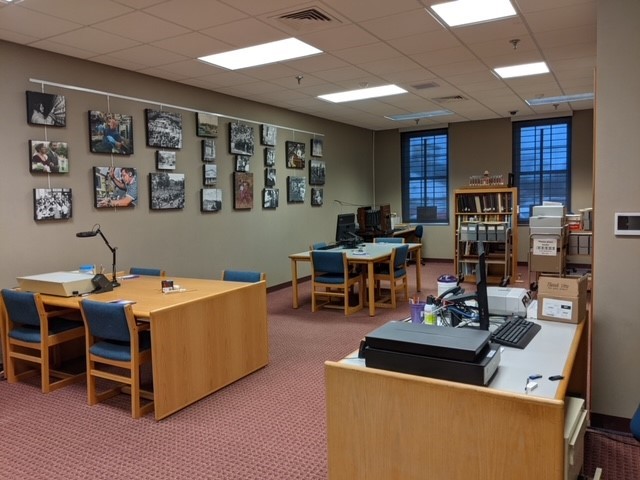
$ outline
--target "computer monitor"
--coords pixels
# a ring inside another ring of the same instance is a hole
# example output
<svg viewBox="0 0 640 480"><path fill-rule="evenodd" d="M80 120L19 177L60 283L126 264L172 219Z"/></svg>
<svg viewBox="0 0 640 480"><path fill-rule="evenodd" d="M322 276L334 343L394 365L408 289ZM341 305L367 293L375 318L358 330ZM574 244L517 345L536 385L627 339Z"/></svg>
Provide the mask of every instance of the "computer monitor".
<svg viewBox="0 0 640 480"><path fill-rule="evenodd" d="M338 214L337 218L336 231L336 236L335 238L336 242L340 242L351 241L356 237L356 231L355 214L351 213L347 213L345 214Z"/></svg>
<svg viewBox="0 0 640 480"><path fill-rule="evenodd" d="M484 246L482 242L478 242L478 263L476 267L476 300L478 305L479 321L479 329L484 330L489 330L490 323L489 318L488 298L487 289L487 278L486 259L484 250Z"/></svg>

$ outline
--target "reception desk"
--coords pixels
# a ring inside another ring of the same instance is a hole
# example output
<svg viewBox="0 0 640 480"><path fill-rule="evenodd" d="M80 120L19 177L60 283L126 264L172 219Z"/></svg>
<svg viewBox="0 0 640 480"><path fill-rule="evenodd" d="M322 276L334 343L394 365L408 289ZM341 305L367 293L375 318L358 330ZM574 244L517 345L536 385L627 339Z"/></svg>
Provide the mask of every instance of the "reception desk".
<svg viewBox="0 0 640 480"><path fill-rule="evenodd" d="M584 322L579 325L540 321L542 328L525 350L504 347L498 371L488 387L483 387L365 367L356 354L339 362L325 362L328 441L329 480L356 480L491 479L563 479L565 470L565 398L568 392L578 396L586 396L586 334ZM528 375L542 374L538 388L528 393L524 389ZM564 380L550 381L548 376L563 375Z"/></svg>
<svg viewBox="0 0 640 480"><path fill-rule="evenodd" d="M164 418L268 364L268 335L266 293L266 282L250 283L171 277L185 291L163 294L159 277L140 276L121 280L121 286L110 292L85 297L96 301L133 300L133 312L137 319L150 321L152 347L153 391L156 420ZM42 295L46 308L79 308L80 297L62 297Z"/></svg>

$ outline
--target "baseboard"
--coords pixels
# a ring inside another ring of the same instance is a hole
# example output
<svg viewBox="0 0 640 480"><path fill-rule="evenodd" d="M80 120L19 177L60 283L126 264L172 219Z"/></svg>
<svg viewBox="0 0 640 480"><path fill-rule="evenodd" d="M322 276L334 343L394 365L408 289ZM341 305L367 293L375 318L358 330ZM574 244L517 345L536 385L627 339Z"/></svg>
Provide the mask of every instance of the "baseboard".
<svg viewBox="0 0 640 480"><path fill-rule="evenodd" d="M590 423L591 427L604 429L607 430L612 430L625 433L630 433L630 419L626 418L594 413L590 413Z"/></svg>

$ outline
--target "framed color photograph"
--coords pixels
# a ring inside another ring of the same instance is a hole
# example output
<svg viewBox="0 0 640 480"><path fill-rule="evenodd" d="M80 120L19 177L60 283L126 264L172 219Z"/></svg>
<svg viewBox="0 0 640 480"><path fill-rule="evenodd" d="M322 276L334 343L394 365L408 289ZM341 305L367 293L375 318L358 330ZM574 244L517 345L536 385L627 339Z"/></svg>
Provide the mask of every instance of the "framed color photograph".
<svg viewBox="0 0 640 480"><path fill-rule="evenodd" d="M276 183L276 169L274 168L265 168L265 187L274 187Z"/></svg>
<svg viewBox="0 0 640 480"><path fill-rule="evenodd" d="M306 191L306 177L289 176L287 179L287 203L303 203Z"/></svg>
<svg viewBox="0 0 640 480"><path fill-rule="evenodd" d="M91 153L105 153L119 155L130 155L134 153L133 146L133 116L115 113L106 113L99 111L89 111L89 144Z"/></svg>
<svg viewBox="0 0 640 480"><path fill-rule="evenodd" d="M149 173L150 197L150 209L155 210L180 209L184 208L185 202L185 175L177 173L161 173Z"/></svg>
<svg viewBox="0 0 640 480"><path fill-rule="evenodd" d="M27 123L33 125L41 125L59 127L66 127L66 98L62 95L50 94L32 91L26 91L27 115Z"/></svg>
<svg viewBox="0 0 640 480"><path fill-rule="evenodd" d="M322 206L323 204L323 188L314 187L312 188L311 189L311 205L314 206Z"/></svg>
<svg viewBox="0 0 640 480"><path fill-rule="evenodd" d="M264 188L262 197L263 208L268 209L276 209L279 205L279 189L271 188Z"/></svg>
<svg viewBox="0 0 640 480"><path fill-rule="evenodd" d="M182 115L179 113L164 111L159 111L145 108L147 145L150 147L182 149Z"/></svg>
<svg viewBox="0 0 640 480"><path fill-rule="evenodd" d="M34 207L34 219L37 221L52 220L64 220L72 218L72 190L63 188L43 188L39 189L33 189Z"/></svg>
<svg viewBox="0 0 640 480"><path fill-rule="evenodd" d="M286 143L286 149L287 159L286 163L288 168L304 169L305 165L305 144L300 142L288 141Z"/></svg>
<svg viewBox="0 0 640 480"><path fill-rule="evenodd" d="M168 151L164 150L162 151L156 151L156 168L159 170L175 170L177 161L177 155L175 151Z"/></svg>
<svg viewBox="0 0 640 480"><path fill-rule="evenodd" d="M246 172L234 172L234 209L251 209L253 206L253 174Z"/></svg>
<svg viewBox="0 0 640 480"><path fill-rule="evenodd" d="M99 167L93 167L94 179L94 208L133 207L137 206L138 196L138 180L137 169L130 167L118 167L103 166Z"/></svg>
<svg viewBox="0 0 640 480"><path fill-rule="evenodd" d="M206 186L215 186L217 183L217 165L214 163L208 163L203 165L203 184Z"/></svg>
<svg viewBox="0 0 640 480"><path fill-rule="evenodd" d="M216 155L216 150L215 143L214 139L202 139L202 160L205 162L211 162L215 161Z"/></svg>
<svg viewBox="0 0 640 480"><path fill-rule="evenodd" d="M269 146L276 146L277 131L277 127L272 125L264 124L261 127L261 144Z"/></svg>
<svg viewBox="0 0 640 480"><path fill-rule="evenodd" d="M68 146L66 142L38 140L29 140L29 152L30 156L29 167L31 173L69 173Z"/></svg>
<svg viewBox="0 0 640 480"><path fill-rule="evenodd" d="M311 156L318 157L322 157L323 155L323 139L321 138L312 138L311 141Z"/></svg>
<svg viewBox="0 0 640 480"><path fill-rule="evenodd" d="M197 128L196 135L199 137L217 137L218 133L218 116L201 112L196 112L196 124Z"/></svg>
<svg viewBox="0 0 640 480"><path fill-rule="evenodd" d="M276 153L275 148L267 147L264 150L264 165L267 167L271 167L275 166L276 157Z"/></svg>
<svg viewBox="0 0 640 480"><path fill-rule="evenodd" d="M325 162L320 160L310 159L309 164L309 185L325 185L326 169Z"/></svg>
<svg viewBox="0 0 640 480"><path fill-rule="evenodd" d="M229 133L230 135L229 146L231 154L248 155L250 156L254 154L254 146L253 127L239 123L231 122L229 125Z"/></svg>
<svg viewBox="0 0 640 480"><path fill-rule="evenodd" d="M201 212L217 212L221 210L222 206L222 189L206 188L201 189Z"/></svg>

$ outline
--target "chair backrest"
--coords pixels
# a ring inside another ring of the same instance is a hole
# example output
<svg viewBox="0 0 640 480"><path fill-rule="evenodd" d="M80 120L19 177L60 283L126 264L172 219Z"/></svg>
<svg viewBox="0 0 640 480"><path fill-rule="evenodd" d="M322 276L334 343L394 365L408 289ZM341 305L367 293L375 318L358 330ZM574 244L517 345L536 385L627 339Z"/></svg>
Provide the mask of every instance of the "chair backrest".
<svg viewBox="0 0 640 480"><path fill-rule="evenodd" d="M377 237L375 238L374 239L374 243L393 243L395 244L400 243L404 243L404 238L402 237Z"/></svg>
<svg viewBox="0 0 640 480"><path fill-rule="evenodd" d="M639 405L630 422L630 430L632 434L636 439L640 441L640 405Z"/></svg>
<svg viewBox="0 0 640 480"><path fill-rule="evenodd" d="M114 341L127 342L131 342L131 332L128 318L127 317L127 309L131 310L131 305L125 305L112 303L100 302L85 299L80 304L89 331L92 335L101 339Z"/></svg>
<svg viewBox="0 0 640 480"><path fill-rule="evenodd" d="M423 235L423 225L417 225L415 228L415 230L414 235L419 239L421 239Z"/></svg>
<svg viewBox="0 0 640 480"><path fill-rule="evenodd" d="M402 245L395 248L394 249L395 254L394 259L394 268L397 269L402 268L405 266L407 259L409 245Z"/></svg>
<svg viewBox="0 0 640 480"><path fill-rule="evenodd" d="M259 282L265 279L265 275L264 272L247 271L231 270L223 270L222 275L222 280L227 281L254 283Z"/></svg>
<svg viewBox="0 0 640 480"><path fill-rule="evenodd" d="M2 289L2 296L9 320L14 323L22 325L36 326L40 327L41 319L36 300L36 294L29 292L24 292L7 289Z"/></svg>
<svg viewBox="0 0 640 480"><path fill-rule="evenodd" d="M154 268L136 267L131 267L129 273L133 275L137 275L160 276L164 276L165 274L164 270Z"/></svg>
<svg viewBox="0 0 640 480"><path fill-rule="evenodd" d="M317 250L325 248L328 245L327 242L317 242L312 244L310 250Z"/></svg>
<svg viewBox="0 0 640 480"><path fill-rule="evenodd" d="M338 251L330 251L314 250L310 252L312 268L314 272L321 273L344 274L346 261L346 253Z"/></svg>

